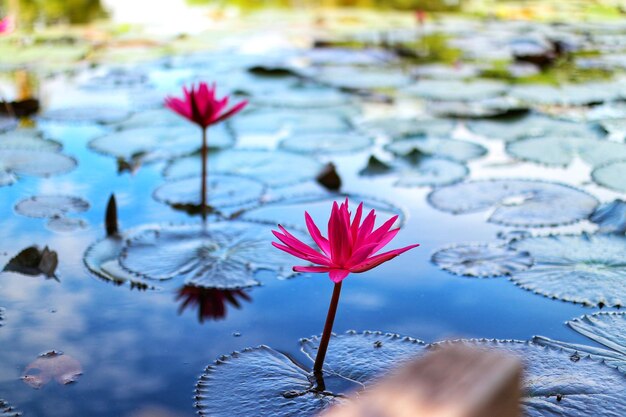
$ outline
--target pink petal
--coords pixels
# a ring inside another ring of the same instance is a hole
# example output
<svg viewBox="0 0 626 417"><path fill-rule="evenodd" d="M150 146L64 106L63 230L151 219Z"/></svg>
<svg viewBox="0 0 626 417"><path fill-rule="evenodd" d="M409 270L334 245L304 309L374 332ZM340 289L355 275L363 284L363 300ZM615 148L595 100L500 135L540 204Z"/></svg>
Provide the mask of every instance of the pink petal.
<svg viewBox="0 0 626 417"><path fill-rule="evenodd" d="M328 240L324 237L322 235L319 229L311 217L308 212L305 211L305 219L306 225L310 235L318 246L326 255L330 255L330 248Z"/></svg>
<svg viewBox="0 0 626 417"><path fill-rule="evenodd" d="M372 253L376 253L377 252L390 242L397 234L400 230L400 228L396 228L388 232L379 240L378 244L372 252Z"/></svg>
<svg viewBox="0 0 626 417"><path fill-rule="evenodd" d="M352 221L351 230L352 232L353 242L356 242L361 219L362 217L363 206L363 202L361 202L357 208L354 219Z"/></svg>
<svg viewBox="0 0 626 417"><path fill-rule="evenodd" d="M309 257L308 256L301 253L301 252L297 251L290 247L283 245L280 244L276 242L272 242L272 245L276 248L281 250L289 254L304 260L309 261Z"/></svg>
<svg viewBox="0 0 626 417"><path fill-rule="evenodd" d="M366 217L363 222L363 223L359 228L357 236L356 245L358 246L364 243L366 239L374 228L376 217L375 210L371 210Z"/></svg>
<svg viewBox="0 0 626 417"><path fill-rule="evenodd" d="M349 270L356 273L363 272L372 269L389 260L394 258L407 251L420 245L419 244L415 244L399 249L392 250L375 256L370 258L358 265L357 265Z"/></svg>
<svg viewBox="0 0 626 417"><path fill-rule="evenodd" d="M346 267L350 267L358 265L367 259L370 255L374 253L377 243L371 243L360 247L355 251L354 251L352 255L346 264Z"/></svg>
<svg viewBox="0 0 626 417"><path fill-rule="evenodd" d="M390 229L397 220L399 216L395 215L389 219L382 225L368 236L366 238L366 242L379 242Z"/></svg>
<svg viewBox="0 0 626 417"><path fill-rule="evenodd" d="M248 103L248 102L249 101L245 100L233 106L229 111L228 111L222 115L217 118L213 123L213 124L218 123L222 121L227 119L243 109Z"/></svg>
<svg viewBox="0 0 626 417"><path fill-rule="evenodd" d="M279 225L283 234L276 231L271 232L283 243L293 249L308 257L307 259L319 264L326 265L330 265L330 261L324 256L296 238Z"/></svg>
<svg viewBox="0 0 626 417"><path fill-rule="evenodd" d="M349 243L344 240L344 235L342 232L343 225L342 224L340 210L337 203L333 201L333 205L329 221L328 230L329 241L331 250L331 257L333 264L340 265L344 262L343 253L343 248Z"/></svg>
<svg viewBox="0 0 626 417"><path fill-rule="evenodd" d="M329 272L330 268L326 267L312 266L294 266L292 270L296 272L313 273L324 273Z"/></svg>
<svg viewBox="0 0 626 417"><path fill-rule="evenodd" d="M350 271L345 270L341 269L333 269L329 271L329 276L331 280L335 283L339 283L349 275Z"/></svg>
<svg viewBox="0 0 626 417"><path fill-rule="evenodd" d="M190 110L186 103L180 99L172 97L167 97L165 100L165 106L180 115L192 121L192 115Z"/></svg>

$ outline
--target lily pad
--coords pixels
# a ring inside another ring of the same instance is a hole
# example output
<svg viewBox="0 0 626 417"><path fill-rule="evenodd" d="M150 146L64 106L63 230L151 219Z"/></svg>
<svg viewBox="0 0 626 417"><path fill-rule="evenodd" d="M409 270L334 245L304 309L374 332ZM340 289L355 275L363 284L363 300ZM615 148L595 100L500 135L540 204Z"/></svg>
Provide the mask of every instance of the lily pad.
<svg viewBox="0 0 626 417"><path fill-rule="evenodd" d="M0 399L0 417L18 417L23 416L21 412L17 410L6 401L2 399Z"/></svg>
<svg viewBox="0 0 626 417"><path fill-rule="evenodd" d="M464 164L450 160L441 158L423 157L413 160L410 158L396 158L392 161L388 163L380 160L374 156L371 156L366 167L361 170L359 175L368 176L373 176L393 174L397 175L398 179L394 185L402 187L438 187L453 184L463 180L468 175L469 170Z"/></svg>
<svg viewBox="0 0 626 417"><path fill-rule="evenodd" d="M235 206L260 200L265 188L263 184L250 178L225 175L212 175L207 177L207 187L208 203L210 207L218 209L222 207ZM156 200L175 207L200 211L201 201L200 189L201 177L192 177L183 179L168 181L156 189L153 195Z"/></svg>
<svg viewBox="0 0 626 417"><path fill-rule="evenodd" d="M508 90L508 86L501 82L489 80L476 80L472 81L450 80L422 80L404 90L406 93L430 100L441 101L473 101L491 98L503 95Z"/></svg>
<svg viewBox="0 0 626 417"><path fill-rule="evenodd" d="M495 349L517 357L524 363L525 373L521 403L526 417L571 417L594 416L621 417L626 406L626 384L624 384L624 377L620 372L592 359L572 357L567 351L543 346L531 342L496 340L465 340L451 343L463 343L473 347Z"/></svg>
<svg viewBox="0 0 626 417"><path fill-rule="evenodd" d="M57 351L50 351L40 355L37 359L29 364L25 369L22 380L33 388L38 389L47 384L53 379L59 384L64 385L75 383L82 373L82 366L77 360L70 356Z"/></svg>
<svg viewBox="0 0 626 417"><path fill-rule="evenodd" d="M166 226L159 229L147 230L133 237L123 249L119 259L122 266L131 272L153 281L166 281L174 278L182 280L186 285L194 285L199 287L225 289L239 289L260 284L254 277L256 271L262 269L276 272L279 276L286 277L292 274L291 267L293 260L290 256L278 251L267 250L272 239L271 226L249 222L230 222L213 222L209 224Z"/></svg>
<svg viewBox="0 0 626 417"><path fill-rule="evenodd" d="M0 135L0 149L25 149L32 150L53 151L57 152L62 149L62 145L58 142L52 140L44 139L39 131L35 129L17 129Z"/></svg>
<svg viewBox="0 0 626 417"><path fill-rule="evenodd" d="M475 244L465 244L457 245L442 249L436 252L432 257L432 261L441 268L451 273L459 275L485 278L492 277L508 276L527 269L532 266L533 260L529 253L518 251L502 245L487 243L479 243Z"/></svg>
<svg viewBox="0 0 626 417"><path fill-rule="evenodd" d="M0 132L10 131L10 130L14 129L18 126L18 122L16 118L10 117L0 116Z"/></svg>
<svg viewBox="0 0 626 417"><path fill-rule="evenodd" d="M18 176L23 175L44 177L61 174L71 171L77 164L76 160L70 157L60 153L48 151L40 151L25 149L0 149L0 186L10 185L16 182Z"/></svg>
<svg viewBox="0 0 626 417"><path fill-rule="evenodd" d="M608 365L615 367L626 374L626 313L622 312L598 312L591 315L586 315L567 322L567 325L577 332L604 346L606 348L576 344L565 342L552 340L541 336L536 337L532 340L539 344L561 348L572 353L573 357L588 356L592 358L601 360Z"/></svg>
<svg viewBox="0 0 626 417"><path fill-rule="evenodd" d="M386 146L387 150L398 156L413 158L419 158L423 155L441 157L453 160L459 162L466 162L473 159L479 158L488 152L483 146L471 142L452 139L429 137L413 137L393 142Z"/></svg>
<svg viewBox="0 0 626 417"><path fill-rule="evenodd" d="M462 214L492 210L488 220L493 223L519 227L541 227L571 224L587 218L596 208L598 201L592 196L582 191L564 184L531 180L504 179L469 181L440 188L431 192L428 198L431 205L440 210L454 214Z"/></svg>
<svg viewBox="0 0 626 417"><path fill-rule="evenodd" d="M270 93L253 97L253 102L265 106L282 107L303 109L320 108L347 105L351 103L349 96L336 90L337 89L319 87L308 87L294 88L284 91L279 94L274 94Z"/></svg>
<svg viewBox="0 0 626 417"><path fill-rule="evenodd" d="M391 138L398 139L405 137L424 135L425 136L442 137L451 135L456 125L454 121L447 119L420 119L382 118L380 119L368 120L359 127L364 131L379 134L383 134Z"/></svg>
<svg viewBox="0 0 626 417"><path fill-rule="evenodd" d="M617 161L597 167L591 174L593 181L602 186L619 192L626 193L626 161Z"/></svg>
<svg viewBox="0 0 626 417"><path fill-rule="evenodd" d="M494 97L475 101L432 101L426 104L428 111L435 116L440 117L449 117L474 119L500 117L522 113L526 113L529 109L522 105L516 100L509 97Z"/></svg>
<svg viewBox="0 0 626 417"><path fill-rule="evenodd" d="M46 225L47 228L53 231L61 233L70 233L79 230L88 228L89 224L86 220L80 218L60 217L54 217L49 219Z"/></svg>
<svg viewBox="0 0 626 417"><path fill-rule="evenodd" d="M543 237L533 237L511 242L511 247L520 251L526 251L534 258L534 265L526 271L515 274L511 278L515 283L523 288L549 297L590 306L624 306L626 302L626 265L623 260L623 255L626 248L626 237L613 234L584 234L580 235L563 235Z"/></svg>
<svg viewBox="0 0 626 417"><path fill-rule="evenodd" d="M111 107L69 107L67 108L59 108L45 111L40 117L44 119L62 123L79 123L77 124L87 123L108 124L119 123L130 116L130 111L124 109Z"/></svg>
<svg viewBox="0 0 626 417"><path fill-rule="evenodd" d="M160 127L164 126L169 127L189 126L189 122L169 109L159 108L138 112L133 114L128 118L115 125L116 129L121 130L141 128ZM221 125L211 127L210 135L217 130L221 130ZM221 132L217 135L221 136L223 133Z"/></svg>
<svg viewBox="0 0 626 417"><path fill-rule="evenodd" d="M18 202L15 207L16 212L22 215L35 218L47 218L62 217L69 213L78 213L87 211L90 206L88 202L79 197L63 195L42 195L38 196L33 196Z"/></svg>
<svg viewBox="0 0 626 417"><path fill-rule="evenodd" d="M286 152L249 149L232 149L209 154L208 160L209 174L220 173L236 175L253 178L270 186L282 186L315 178L322 167L321 163L306 156ZM177 159L168 164L163 173L167 180L201 175L201 160L199 155L195 155ZM298 170L290 170L287 174L286 167L298 167Z"/></svg>
<svg viewBox="0 0 626 417"><path fill-rule="evenodd" d="M626 158L626 144L606 140L602 140L586 137L559 137L542 137L523 139L518 141L512 142L507 145L507 152L516 158L543 164L547 165L562 166L568 166L573 160L577 156L593 166L597 166L612 161Z"/></svg>
<svg viewBox="0 0 626 417"><path fill-rule="evenodd" d="M353 133L341 134L326 133L328 134L305 134L293 135L281 141L280 147L287 151L306 154L331 154L361 151L369 147L373 144L373 140L366 136Z"/></svg>
<svg viewBox="0 0 626 417"><path fill-rule="evenodd" d="M509 142L528 137L550 136L557 137L593 137L593 129L585 123L577 123L555 119L543 116L535 115L526 115L528 116L506 118L486 121L473 121L468 124L468 128L473 132L488 139L498 139Z"/></svg>
<svg viewBox="0 0 626 417"><path fill-rule="evenodd" d="M371 67L365 68L349 66L330 66L324 68L315 75L315 79L322 84L328 85L349 90L367 90L397 88L410 84L412 80L409 74L397 68Z"/></svg>
<svg viewBox="0 0 626 417"><path fill-rule="evenodd" d="M307 111L290 109L260 109L242 114L230 122L237 135L277 135L286 133L288 134L346 132L351 130L350 113L345 107L341 107L336 110L330 109L311 109Z"/></svg>
<svg viewBox="0 0 626 417"><path fill-rule="evenodd" d="M531 104L550 105L572 105L579 106L600 103L620 99L623 94L623 86L614 82L591 82L583 84L567 84L556 87L547 85L530 85L526 84L512 88L510 94L514 97L520 100Z"/></svg>
<svg viewBox="0 0 626 417"><path fill-rule="evenodd" d="M125 160L140 159L143 163L170 159L190 154L200 149L201 145L201 130L195 126L189 124L170 127L166 126L128 129L112 133L92 140L89 145L93 150ZM234 140L224 129L209 130L208 142L209 147L217 149L233 146Z"/></svg>
<svg viewBox="0 0 626 417"><path fill-rule="evenodd" d="M603 204L596 209L594 213L590 216L589 220L599 226L599 232L604 233L615 233L624 234L626 231L626 202L620 199L617 199L612 202Z"/></svg>

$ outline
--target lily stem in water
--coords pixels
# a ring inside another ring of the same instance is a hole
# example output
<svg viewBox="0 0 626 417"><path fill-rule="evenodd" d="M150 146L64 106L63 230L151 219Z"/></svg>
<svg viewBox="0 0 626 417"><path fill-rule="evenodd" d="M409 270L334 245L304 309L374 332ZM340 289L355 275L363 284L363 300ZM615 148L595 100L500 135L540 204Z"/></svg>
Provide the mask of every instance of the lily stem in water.
<svg viewBox="0 0 626 417"><path fill-rule="evenodd" d="M203 221L206 221L207 209L207 128L202 128L202 141L201 156L202 160L201 187L201 212Z"/></svg>
<svg viewBox="0 0 626 417"><path fill-rule="evenodd" d="M331 301L327 315L326 321L317 354L314 366L314 374L321 374L332 331L341 291L342 282L338 283L335 283Z"/></svg>

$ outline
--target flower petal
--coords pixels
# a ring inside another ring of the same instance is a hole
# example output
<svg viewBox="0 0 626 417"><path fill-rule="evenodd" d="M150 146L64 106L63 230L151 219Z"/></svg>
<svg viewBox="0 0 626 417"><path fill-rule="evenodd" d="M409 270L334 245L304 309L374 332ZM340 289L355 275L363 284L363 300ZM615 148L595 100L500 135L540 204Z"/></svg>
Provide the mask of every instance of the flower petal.
<svg viewBox="0 0 626 417"><path fill-rule="evenodd" d="M249 101L245 100L241 102L232 107L232 108L222 115L218 117L214 120L212 124L215 124L220 122L231 117L232 116L243 109L248 103L248 102Z"/></svg>
<svg viewBox="0 0 626 417"><path fill-rule="evenodd" d="M330 268L326 267L312 266L294 266L292 270L296 272L311 273L325 273L330 271Z"/></svg>
<svg viewBox="0 0 626 417"><path fill-rule="evenodd" d="M310 235L318 246L326 255L330 256L330 246L328 240L324 237L322 235L319 229L311 217L308 212L305 211L305 219L306 225Z"/></svg>
<svg viewBox="0 0 626 417"><path fill-rule="evenodd" d="M360 264L353 267L349 270L356 273L364 272L378 266L383 263L388 261L413 248L419 246L419 244L415 244L399 249L393 250L377 255L366 260Z"/></svg>
<svg viewBox="0 0 626 417"><path fill-rule="evenodd" d="M350 271L349 271L342 269L331 269L329 272L329 276L331 280L335 283L339 283L349 275Z"/></svg>

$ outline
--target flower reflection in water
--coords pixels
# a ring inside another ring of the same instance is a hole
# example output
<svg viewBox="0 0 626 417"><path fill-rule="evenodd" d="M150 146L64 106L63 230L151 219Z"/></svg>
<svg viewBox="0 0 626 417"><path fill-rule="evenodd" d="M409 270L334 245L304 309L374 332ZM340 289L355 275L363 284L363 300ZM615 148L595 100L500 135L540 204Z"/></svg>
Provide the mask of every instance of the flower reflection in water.
<svg viewBox="0 0 626 417"><path fill-rule="evenodd" d="M191 285L185 285L177 291L176 301L181 301L178 314L182 314L187 309L198 308L198 319L201 323L207 320L217 320L225 318L227 314L227 309L229 305L238 309L241 309L241 301L251 302L252 300L246 291L241 289L231 290L212 288L204 288Z"/></svg>

